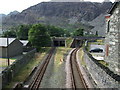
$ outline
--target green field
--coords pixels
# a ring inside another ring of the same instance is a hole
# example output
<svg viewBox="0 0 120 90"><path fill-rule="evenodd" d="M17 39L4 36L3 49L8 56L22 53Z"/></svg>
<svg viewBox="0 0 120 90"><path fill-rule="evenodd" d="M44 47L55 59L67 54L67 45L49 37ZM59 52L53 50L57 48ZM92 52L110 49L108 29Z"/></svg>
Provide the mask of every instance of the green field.
<svg viewBox="0 0 120 90"><path fill-rule="evenodd" d="M0 67L7 67L8 66L8 59L7 58L0 58ZM11 64L17 59L11 58L9 60L10 60L10 64Z"/></svg>

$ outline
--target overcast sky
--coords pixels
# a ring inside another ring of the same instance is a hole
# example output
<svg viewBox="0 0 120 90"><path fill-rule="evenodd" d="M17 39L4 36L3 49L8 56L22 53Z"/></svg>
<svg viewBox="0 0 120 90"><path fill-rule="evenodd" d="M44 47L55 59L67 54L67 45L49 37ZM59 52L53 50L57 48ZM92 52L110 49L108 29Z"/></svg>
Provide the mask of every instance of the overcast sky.
<svg viewBox="0 0 120 90"><path fill-rule="evenodd" d="M3 14L7 14L11 12L16 10L20 12L25 9L29 7L44 1L51 1L49 0L1 0L0 3L0 15L2 13ZM86 0L88 1L92 1L96 2L100 1L101 2L105 0ZM114 2L114 0L110 0L113 2Z"/></svg>

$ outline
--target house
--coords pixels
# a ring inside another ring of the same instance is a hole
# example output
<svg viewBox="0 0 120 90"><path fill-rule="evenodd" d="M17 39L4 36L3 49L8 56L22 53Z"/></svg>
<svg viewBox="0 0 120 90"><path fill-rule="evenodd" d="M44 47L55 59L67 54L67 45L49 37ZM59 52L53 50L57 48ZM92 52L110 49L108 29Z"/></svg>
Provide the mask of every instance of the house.
<svg viewBox="0 0 120 90"><path fill-rule="evenodd" d="M22 44L23 42L23 47L25 47L29 46L29 41L27 40L19 40Z"/></svg>
<svg viewBox="0 0 120 90"><path fill-rule="evenodd" d="M106 29L105 44L106 49L105 56L105 61L110 65L108 66L110 70L114 72L116 74L120 75L120 1L117 2L116 1L110 10L109 9L108 15L104 16L106 17Z"/></svg>
<svg viewBox="0 0 120 90"><path fill-rule="evenodd" d="M28 52L34 49L28 40L19 40L22 44L23 42L23 52Z"/></svg>
<svg viewBox="0 0 120 90"><path fill-rule="evenodd" d="M23 45L18 39L12 38L7 38L9 39L5 38L0 38L0 57L5 58L7 58L8 54L10 58L11 57L16 56L22 54L23 50Z"/></svg>

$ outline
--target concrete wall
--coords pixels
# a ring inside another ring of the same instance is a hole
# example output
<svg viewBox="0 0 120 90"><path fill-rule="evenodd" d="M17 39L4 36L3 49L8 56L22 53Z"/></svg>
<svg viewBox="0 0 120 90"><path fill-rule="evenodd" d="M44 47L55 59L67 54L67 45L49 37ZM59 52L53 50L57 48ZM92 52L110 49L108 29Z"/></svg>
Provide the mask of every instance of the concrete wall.
<svg viewBox="0 0 120 90"><path fill-rule="evenodd" d="M3 87L11 81L14 76L18 73L20 69L24 66L31 60L32 60L33 56L34 57L36 50L35 49L31 51L24 55L21 59L17 60L11 65L8 67L3 71L2 72L2 85Z"/></svg>
<svg viewBox="0 0 120 90"><path fill-rule="evenodd" d="M109 69L116 73L117 74L119 74L120 76L120 1L119 4L115 10L114 10L112 15L110 17L106 24L106 32L105 45L106 43L105 47L106 45L105 61L109 63ZM109 24L109 28L108 28L108 24ZM109 23L108 22L109 20ZM109 32L108 30L109 29Z"/></svg>
<svg viewBox="0 0 120 90"><path fill-rule="evenodd" d="M98 88L120 88L120 76L111 71L110 69L106 67L99 63L98 62L98 61L93 58L92 55L91 55L84 50L85 51L84 58L86 65L87 69L89 72L91 76L97 85Z"/></svg>

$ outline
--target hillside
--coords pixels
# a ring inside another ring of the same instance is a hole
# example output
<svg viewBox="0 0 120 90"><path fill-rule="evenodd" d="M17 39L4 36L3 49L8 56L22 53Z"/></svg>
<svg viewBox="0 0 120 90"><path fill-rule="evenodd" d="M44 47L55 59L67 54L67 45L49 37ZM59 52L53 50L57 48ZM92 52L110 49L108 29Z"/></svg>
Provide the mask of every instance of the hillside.
<svg viewBox="0 0 120 90"><path fill-rule="evenodd" d="M95 34L97 30L98 32L98 34L102 36L105 36L105 14L102 14L100 15L96 18L90 22L88 23L93 26L94 26L94 28L90 30Z"/></svg>
<svg viewBox="0 0 120 90"><path fill-rule="evenodd" d="M87 2L43 2L36 5L30 7L25 10L24 10L20 13L12 14L7 16L3 18L3 28L7 28L13 26L15 26L21 24L28 24L41 23L54 25L58 26L71 30L75 29L73 28L84 27L85 25L86 24L82 24L81 21L91 21L95 19L97 17L103 13L104 13L111 7L112 3L110 2L99 3Z"/></svg>

